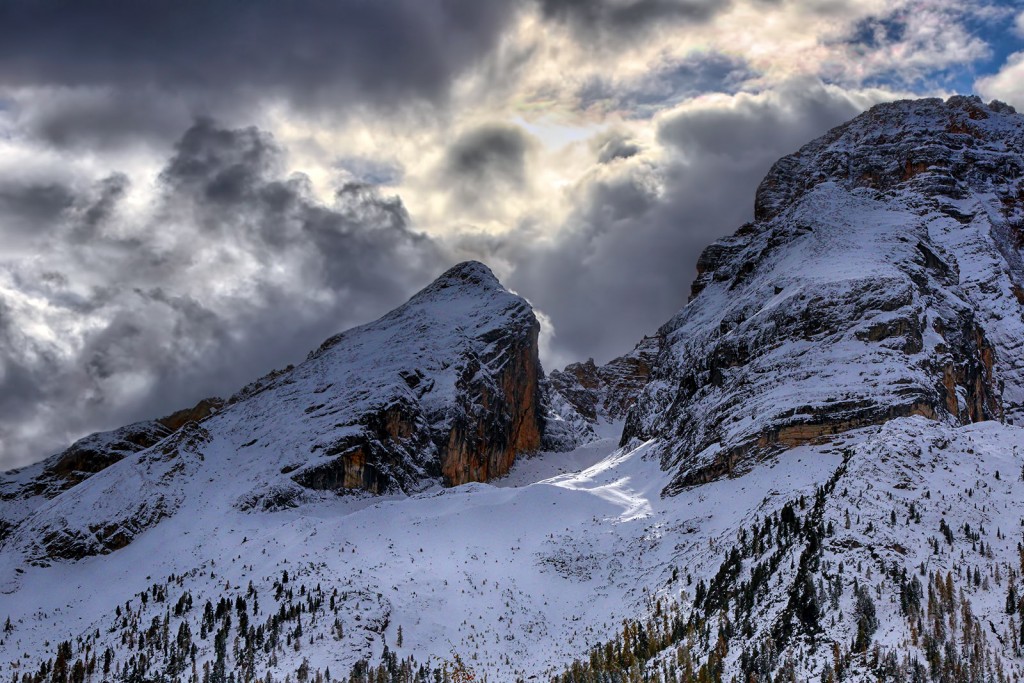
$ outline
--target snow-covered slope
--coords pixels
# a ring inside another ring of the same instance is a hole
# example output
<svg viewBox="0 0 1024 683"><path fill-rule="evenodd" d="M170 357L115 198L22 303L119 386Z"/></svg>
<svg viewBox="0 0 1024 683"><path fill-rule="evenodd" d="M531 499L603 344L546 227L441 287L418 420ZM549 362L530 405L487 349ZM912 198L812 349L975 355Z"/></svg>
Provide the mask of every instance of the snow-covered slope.
<svg viewBox="0 0 1024 683"><path fill-rule="evenodd" d="M63 451L30 466L0 474L0 543L26 517L40 505L122 459L152 446L179 429L188 422L203 420L221 408L224 402L216 398L207 398L191 408L184 409L162 418L134 423L111 431L95 433L80 439Z"/></svg>
<svg viewBox="0 0 1024 683"><path fill-rule="evenodd" d="M65 638L75 643L74 657L111 651L111 671L130 670L147 654L151 672L164 671L175 649L163 650L161 633L189 633L199 675L216 661L217 631L239 637L239 653L225 656L229 671L282 678L303 666L345 677L361 658L378 663L386 650L434 668L458 653L477 674L500 682L546 676L622 633L622 620L654 613L656 604L674 604L692 631L681 641L698 665L713 652L725 607L729 647L724 670L737 673L750 666L742 654L765 650L758 664L772 672L792 661L799 680L816 680L833 661L832 641L839 643L851 681L870 669L870 654L848 652L858 630L854 603L866 588L878 615L873 640L885 655L925 657L925 631L900 608L900 587L916 577L922 586L947 572L981 629L975 636L991 663L1022 674L1014 649L1021 617L1004 610L1010 583L1019 583L1020 478L1024 430L991 421L960 428L914 416L846 433L830 444L798 447L758 464L742 477L722 479L666 497L659 494L671 479L648 444L629 451L615 450L615 439L597 440L575 451L519 460L505 479L404 496L323 498L300 507L255 514L240 511L221 496L207 496L111 555L45 567L20 565L16 591L0 595L0 612L13 622L0 647L8 659L5 671L34 669ZM225 482L245 461L226 457L211 476ZM798 618L808 578L813 588L814 617ZM226 598L228 619L203 617L207 600L213 613ZM928 589L923 588L918 614L928 623ZM206 479L196 478L188 493L210 492ZM934 642L961 639L960 623ZM658 670L678 644L648 664ZM933 613L946 620L949 607L933 606ZM944 538L943 524L953 529L952 545ZM561 465L579 470L550 476ZM184 656L186 679L192 668L190 656ZM785 634L773 652L773 633ZM157 624L150 641L138 639Z"/></svg>
<svg viewBox="0 0 1024 683"><path fill-rule="evenodd" d="M198 649L198 669L215 660L213 630L201 639L203 606L225 597L232 603L232 640L239 624L235 600L246 599L247 623L264 627L264 640L256 650L254 673L295 674L303 659L340 677L360 658L379 659L385 644L396 653L436 664L456 650L480 674L498 682L557 671L562 663L615 633L622 619L646 610L649 595L681 570L713 572L718 566L708 544L732 535L752 512L746 505L718 506L716 500L755 501L754 509L768 508L814 488L840 461L839 456L795 457L744 479L728 480L671 500L658 496L668 480L644 447L630 452L615 451L615 439L601 439L568 454L545 454L519 461L506 479L411 495L325 497L296 508L253 514L231 505L231 495L249 484L231 476L250 468L245 455L208 452L200 470L182 486L190 505L115 553L47 567L17 565L17 591L0 595L0 614L11 616L13 626L0 651L32 668L63 639L79 639L102 659L107 646L114 650L114 670L151 646L121 644L140 624L143 632L158 618L158 634L166 621L171 640L186 622ZM303 605L301 614L276 622L278 648L262 651L275 627L267 621L291 605ZM539 481L559 461L582 469ZM178 601L190 595L192 608L178 611ZM5 553L0 562L8 572L13 558ZM296 649L293 635L300 622L302 635ZM323 603L310 612L308 596ZM219 484L211 495L210 478ZM165 663L161 651L154 664Z"/></svg>
<svg viewBox="0 0 1024 683"><path fill-rule="evenodd" d="M772 450L815 442L840 432L901 416L920 415L954 424L1004 418L1011 423L1024 419L1024 323L1022 303L1021 231L1024 164L1024 118L1002 104L985 105L972 97L881 104L777 163L757 191L757 220L708 248L702 256L691 302L659 332L666 340L647 387L628 418L623 444L655 438L665 466L677 471L670 491L730 473Z"/></svg>

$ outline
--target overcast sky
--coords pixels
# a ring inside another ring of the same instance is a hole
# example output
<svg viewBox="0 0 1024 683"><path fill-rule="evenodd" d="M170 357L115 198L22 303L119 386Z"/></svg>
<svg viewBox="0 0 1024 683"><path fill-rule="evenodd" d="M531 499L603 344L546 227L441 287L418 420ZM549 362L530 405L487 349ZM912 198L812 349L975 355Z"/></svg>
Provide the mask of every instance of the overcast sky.
<svg viewBox="0 0 1024 683"><path fill-rule="evenodd" d="M626 351L684 305L701 248L751 219L754 188L773 161L877 102L900 97L974 92L1024 107L1024 4L951 0L254 0L6 0L0 4L0 469L36 462L86 433L168 413L210 395L226 395L275 367L295 362L336 331L377 318L458 260L481 259L511 288L531 299L544 324L542 358L548 369L593 356L600 363Z"/></svg>

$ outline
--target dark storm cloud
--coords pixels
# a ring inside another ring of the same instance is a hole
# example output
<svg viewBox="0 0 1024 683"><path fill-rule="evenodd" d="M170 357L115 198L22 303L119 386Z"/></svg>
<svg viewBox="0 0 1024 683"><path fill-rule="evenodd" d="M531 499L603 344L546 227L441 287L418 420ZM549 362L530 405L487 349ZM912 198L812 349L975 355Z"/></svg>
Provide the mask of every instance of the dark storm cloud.
<svg viewBox="0 0 1024 683"><path fill-rule="evenodd" d="M51 147L103 151L141 143L165 144L173 141L192 118L191 112L194 107L202 108L202 102L187 103L181 96L173 95L153 87L134 88L94 87L43 87L12 93L10 107L20 129Z"/></svg>
<svg viewBox="0 0 1024 683"><path fill-rule="evenodd" d="M26 182L14 180L0 185L0 225L3 231L12 236L16 234L29 234L44 231L67 210L75 203L75 193L63 183L42 181Z"/></svg>
<svg viewBox="0 0 1024 683"><path fill-rule="evenodd" d="M52 231L59 236L40 245L37 259L0 263L0 286L5 278L17 296L7 300L0 294L0 468L36 460L81 433L166 414L208 395L227 395L271 369L299 360L324 337L381 315L438 274L446 264L433 241L413 231L400 199L382 195L372 187L355 183L342 184L328 204L316 199L304 175L282 175L284 152L269 134L254 128L227 128L202 118L184 132L159 176L159 194L142 223L127 222L118 207L131 186L128 177L114 173L57 206L70 205ZM76 342L69 347L24 333L33 311L43 310L46 326ZM45 301L46 307L17 312L18 296Z"/></svg>
<svg viewBox="0 0 1024 683"><path fill-rule="evenodd" d="M280 249L300 250L307 267L317 266L314 272L320 286L362 290L370 305L365 310L373 310L373 302L392 299L408 291L409 280L429 276L423 268L437 262L438 252L430 239L411 230L409 215L399 198L383 196L371 185L349 182L336 189L332 204L326 206L313 198L310 181L303 175L280 176L284 153L269 134L255 128L227 129L208 119L200 119L185 133L160 177L171 193L166 202L169 211L179 213L187 206L192 223L217 231L233 246L240 246L249 254L272 266ZM415 256L404 269L400 265L407 256Z"/></svg>
<svg viewBox="0 0 1024 683"><path fill-rule="evenodd" d="M533 144L532 139L518 127L501 124L488 124L473 129L461 135L447 150L441 171L441 177L446 189L460 206L477 206L500 200L500 193L522 189L527 181L527 158Z"/></svg>
<svg viewBox="0 0 1024 683"><path fill-rule="evenodd" d="M528 139L522 131L515 127L495 124L477 128L461 136L448 151L446 159L446 169L452 175L461 180L474 180L482 177L506 179L516 183L522 183L525 171L525 158L528 147Z"/></svg>
<svg viewBox="0 0 1024 683"><path fill-rule="evenodd" d="M820 86L793 85L779 90L778 98L741 100L737 107L729 109L694 110L663 120L658 129L659 139L689 155L704 157L725 157L740 163L750 159L773 161L784 150L793 151L856 114L858 110L847 97L833 94Z"/></svg>
<svg viewBox="0 0 1024 683"><path fill-rule="evenodd" d="M597 37L614 41L636 36L636 32L646 30L652 27L683 23L696 24L704 23L731 6L730 0L540 0L541 11L546 18L564 23L574 30L591 38Z"/></svg>
<svg viewBox="0 0 1024 683"><path fill-rule="evenodd" d="M254 194L265 187L264 177L280 164L280 152L269 135L253 127L238 130L222 128L209 118L201 118L189 129L175 146L175 153L159 177L174 192L190 196L194 199L207 200L213 205L236 205L243 200L252 199Z"/></svg>
<svg viewBox="0 0 1024 683"><path fill-rule="evenodd" d="M200 119L185 133L160 178L171 194L167 202L168 211L180 213L187 208L193 224L217 232L234 244L245 245L246 252L272 265L277 250L303 244L314 258L323 283L335 287L347 287L356 280L382 298L400 296L406 283L376 270L390 267L407 247L432 258L436 253L430 239L411 231L409 215L399 198L383 196L372 186L348 181L335 191L333 204L328 206L313 199L309 180L302 174L280 177L283 153L269 134L256 128L226 129L209 119Z"/></svg>
<svg viewBox="0 0 1024 683"><path fill-rule="evenodd" d="M551 245L537 247L525 232L521 239L463 244L468 253L491 251L512 263L515 269L508 284L524 295L553 320L556 334L551 347L558 364L591 356L603 361L629 350L643 333L651 334L686 303L698 255L709 243L736 230L752 217L754 190L773 162L858 113L859 107L842 95L813 84L793 84L776 95L740 99L734 108L712 107L683 112L661 122L660 141L677 151L674 161L654 162L640 154L613 165L579 188L575 209L562 236Z"/></svg>
<svg viewBox="0 0 1024 683"><path fill-rule="evenodd" d="M705 93L733 93L738 91L743 82L757 75L741 58L714 52L697 52L655 69L632 82L624 83L614 83L603 77L597 76L586 82L578 92L579 106L583 109L597 106L607 110L619 110L628 112L631 118L649 117L668 106Z"/></svg>
<svg viewBox="0 0 1024 683"><path fill-rule="evenodd" d="M59 85L119 86L156 86L174 91L269 90L300 100L338 102L358 95L380 101L411 95L433 98L443 94L451 77L488 49L517 3L494 0L383 0L377 3L358 0L184 0L8 0L0 4L0 81L10 86Z"/></svg>

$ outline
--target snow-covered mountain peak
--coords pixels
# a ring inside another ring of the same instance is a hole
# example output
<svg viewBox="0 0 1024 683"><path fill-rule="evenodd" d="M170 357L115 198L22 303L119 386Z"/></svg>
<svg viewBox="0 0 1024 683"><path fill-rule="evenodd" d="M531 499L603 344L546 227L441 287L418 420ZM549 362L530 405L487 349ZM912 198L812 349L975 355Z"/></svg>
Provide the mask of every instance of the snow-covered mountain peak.
<svg viewBox="0 0 1024 683"><path fill-rule="evenodd" d="M506 290L487 266L474 260L455 265L411 297L408 301L376 321L341 333L325 341L309 358L314 358L343 340L347 342L362 338L366 341L379 341L382 334L396 341L434 345L439 351L454 340L449 337L465 334L467 321L478 327L490 325L499 327L511 321L535 319L532 309L526 300ZM382 344L380 349L367 348L361 343L358 349L349 349L350 354L364 352L369 356L390 355L400 357L406 349Z"/></svg>
<svg viewBox="0 0 1024 683"><path fill-rule="evenodd" d="M826 181L836 182L846 189L869 188L890 192L900 190L955 199L971 191L996 191L1001 199L1014 203L1019 199L1020 186L1015 181L1021 176L1020 153L1024 139L1024 118L1008 105L994 100L986 106L979 97L955 96L944 101L940 99L905 100L879 104L776 163L758 188L755 200L755 215L758 222L769 220L788 208L815 186Z"/></svg>
<svg viewBox="0 0 1024 683"><path fill-rule="evenodd" d="M455 265L441 275L432 283L418 294L413 300L430 293L454 287L478 288L493 290L504 288L488 266L478 261L470 260Z"/></svg>
<svg viewBox="0 0 1024 683"><path fill-rule="evenodd" d="M678 473L670 491L744 469L767 454L901 416L918 415L955 424L993 419L1024 420L1024 275L1020 253L1024 238L1024 118L1003 104L984 105L974 97L881 104L776 163L758 190L756 220L708 248L700 257L690 303L658 332L666 340L645 392L628 417L623 444L655 438L665 466Z"/></svg>

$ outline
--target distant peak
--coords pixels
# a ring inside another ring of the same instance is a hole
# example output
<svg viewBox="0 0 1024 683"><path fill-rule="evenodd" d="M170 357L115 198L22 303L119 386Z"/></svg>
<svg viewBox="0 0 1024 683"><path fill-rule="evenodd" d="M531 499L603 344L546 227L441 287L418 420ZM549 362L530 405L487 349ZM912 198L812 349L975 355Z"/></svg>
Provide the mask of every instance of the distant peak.
<svg viewBox="0 0 1024 683"><path fill-rule="evenodd" d="M481 262L471 260L460 263L452 267L441 275L423 291L435 291L452 287L481 287L486 289L503 288L500 282L489 268Z"/></svg>
<svg viewBox="0 0 1024 683"><path fill-rule="evenodd" d="M907 99L881 103L875 105L869 110L869 114L873 113L896 117L902 117L913 115L928 117L942 116L958 111L966 113L970 118L983 119L992 114L1013 114L1017 113L1013 107L998 100L993 100L986 104L978 95L953 95L946 99L936 98Z"/></svg>
<svg viewBox="0 0 1024 683"><path fill-rule="evenodd" d="M441 275L437 280L453 280L470 281L475 280L493 282L497 282L497 279L489 267L479 261L469 260L457 264Z"/></svg>
<svg viewBox="0 0 1024 683"><path fill-rule="evenodd" d="M755 220L762 221L774 218L822 182L834 182L848 189L867 188L882 192L909 191L933 197L942 196L949 192L962 193L971 187L980 192L987 182L1004 187L1014 179L1012 168L1018 168L1014 155L1024 140L1024 119L1010 106L996 100L986 104L979 97L957 95L944 100L937 98L888 102L877 105L776 162L758 188L755 198ZM1005 166L994 165L994 158L1002 158ZM989 159L983 163L978 162L980 153Z"/></svg>

